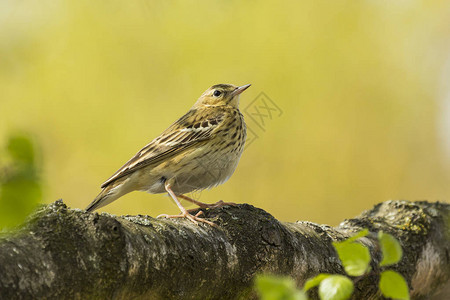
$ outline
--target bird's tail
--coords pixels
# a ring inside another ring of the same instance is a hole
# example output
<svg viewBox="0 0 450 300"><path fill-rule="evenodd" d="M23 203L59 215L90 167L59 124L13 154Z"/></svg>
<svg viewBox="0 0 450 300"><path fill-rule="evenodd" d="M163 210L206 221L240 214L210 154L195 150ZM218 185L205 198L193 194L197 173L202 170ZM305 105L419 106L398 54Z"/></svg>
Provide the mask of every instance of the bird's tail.
<svg viewBox="0 0 450 300"><path fill-rule="evenodd" d="M91 212L110 203L119 198L122 194L117 192L116 187L112 185L104 188L99 194L86 208L86 212Z"/></svg>

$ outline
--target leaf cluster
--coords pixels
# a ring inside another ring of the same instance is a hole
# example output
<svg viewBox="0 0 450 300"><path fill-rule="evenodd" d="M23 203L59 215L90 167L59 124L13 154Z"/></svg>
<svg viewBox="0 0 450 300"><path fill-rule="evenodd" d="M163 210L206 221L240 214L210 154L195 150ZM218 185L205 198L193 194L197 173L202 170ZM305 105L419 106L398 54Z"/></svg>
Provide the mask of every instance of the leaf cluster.
<svg viewBox="0 0 450 300"><path fill-rule="evenodd" d="M6 146L0 150L0 229L10 228L23 222L26 216L30 214L42 198L42 184L39 172L39 161L36 152L35 145L29 135L20 133L11 136L7 142Z"/></svg>
<svg viewBox="0 0 450 300"><path fill-rule="evenodd" d="M287 300L302 299L308 299L307 294L309 290L317 287L320 299L325 300L344 300L350 298L354 290L354 282L370 273L370 267L371 255L369 249L360 241L370 232L366 229L359 232L347 240L333 243L347 276L338 274L328 274L322 273L306 281L302 290L298 290L293 279L276 277L269 275L261 275L257 277L256 284L256 288L262 300L276 300L283 299ZM377 234L379 244L382 254L382 259L379 266L383 268L378 285L381 292L386 298L409 300L409 290L406 281L402 275L395 271L384 268L393 265L399 262L402 257L402 249L400 244L396 238L389 234L381 231Z"/></svg>

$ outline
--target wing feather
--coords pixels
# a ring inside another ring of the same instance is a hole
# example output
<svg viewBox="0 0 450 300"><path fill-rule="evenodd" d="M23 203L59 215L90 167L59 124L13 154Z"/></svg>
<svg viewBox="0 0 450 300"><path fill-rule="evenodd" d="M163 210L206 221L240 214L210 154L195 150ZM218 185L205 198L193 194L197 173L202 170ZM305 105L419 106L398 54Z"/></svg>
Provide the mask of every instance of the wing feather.
<svg viewBox="0 0 450 300"><path fill-rule="evenodd" d="M184 151L189 148L194 146L203 141L210 139L222 124L225 116L222 112L212 114L206 114L204 118L192 122L193 116L198 115L197 110L191 110L173 124L160 135L143 148L107 180L100 186L104 188L118 179L123 177L151 164L157 164Z"/></svg>

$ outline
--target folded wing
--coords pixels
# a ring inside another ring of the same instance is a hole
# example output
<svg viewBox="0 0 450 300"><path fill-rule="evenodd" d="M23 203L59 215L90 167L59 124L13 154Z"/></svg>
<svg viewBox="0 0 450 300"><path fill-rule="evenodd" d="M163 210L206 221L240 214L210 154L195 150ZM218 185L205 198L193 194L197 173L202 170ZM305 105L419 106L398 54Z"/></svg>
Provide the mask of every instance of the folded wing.
<svg viewBox="0 0 450 300"><path fill-rule="evenodd" d="M212 115L205 114L203 119L193 119L194 115L199 115L196 110L191 110L174 123L160 135L143 148L106 181L101 185L103 189L115 181L144 167L154 164L160 163L198 144L211 138L217 130L222 124L224 119L224 114L221 112L217 112Z"/></svg>

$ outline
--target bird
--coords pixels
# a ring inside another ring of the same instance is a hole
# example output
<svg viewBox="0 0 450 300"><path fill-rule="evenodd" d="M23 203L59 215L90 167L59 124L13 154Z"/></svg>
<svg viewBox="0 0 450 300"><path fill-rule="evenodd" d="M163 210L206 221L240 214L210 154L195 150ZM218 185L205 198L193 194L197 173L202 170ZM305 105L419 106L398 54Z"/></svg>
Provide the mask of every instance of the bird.
<svg viewBox="0 0 450 300"><path fill-rule="evenodd" d="M201 208L214 208L235 203L219 201L213 204L204 203L188 197L186 193L212 188L225 182L229 179L236 169L244 148L246 137L246 125L242 114L239 109L240 94L252 85L237 86L228 84L216 84L207 89L187 112L137 153L107 180L101 186L102 190L94 200L87 206L86 211L91 212L104 206L133 191L142 191L154 194L166 193L170 196L182 212L178 215L161 214L157 217L174 218L185 218L198 225L199 222L215 226L214 223L200 217L202 213L201 209L196 215L191 214L195 209L187 210L180 202L180 198L189 201L197 205Z"/></svg>

